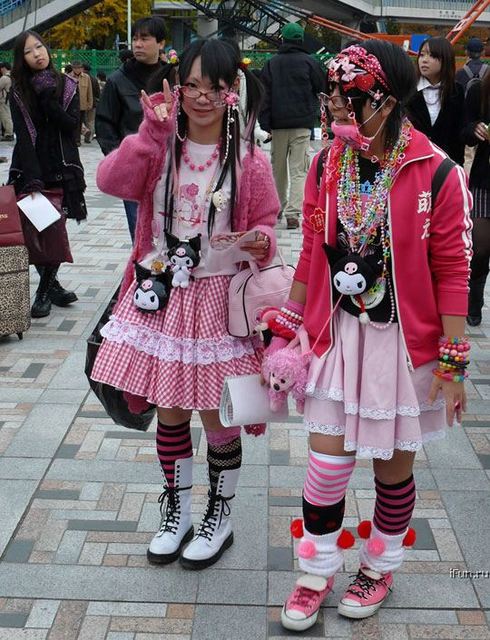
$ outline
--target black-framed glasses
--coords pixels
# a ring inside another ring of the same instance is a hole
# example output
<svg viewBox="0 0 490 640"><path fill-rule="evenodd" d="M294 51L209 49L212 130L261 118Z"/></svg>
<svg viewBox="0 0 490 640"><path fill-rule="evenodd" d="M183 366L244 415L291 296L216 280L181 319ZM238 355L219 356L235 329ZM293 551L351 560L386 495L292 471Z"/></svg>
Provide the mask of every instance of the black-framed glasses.
<svg viewBox="0 0 490 640"><path fill-rule="evenodd" d="M354 100L364 99L360 96L349 97L341 95L329 95L322 92L318 94L318 97L323 104L327 106L330 104L335 108L349 108L352 106L351 103Z"/></svg>
<svg viewBox="0 0 490 640"><path fill-rule="evenodd" d="M226 89L214 90L215 89L203 91L195 87L187 85L183 85L180 89L183 96L193 99L199 99L201 96L205 96L207 100L213 103L222 103L226 97L227 91Z"/></svg>

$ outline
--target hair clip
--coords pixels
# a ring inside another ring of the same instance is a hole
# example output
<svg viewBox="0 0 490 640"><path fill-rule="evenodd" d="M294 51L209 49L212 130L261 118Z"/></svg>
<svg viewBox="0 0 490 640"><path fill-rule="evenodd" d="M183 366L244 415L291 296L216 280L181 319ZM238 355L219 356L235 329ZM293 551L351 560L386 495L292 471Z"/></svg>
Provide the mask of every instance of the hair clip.
<svg viewBox="0 0 490 640"><path fill-rule="evenodd" d="M167 59L170 64L174 65L174 66L179 64L179 59L176 50L172 49L168 51L168 54Z"/></svg>

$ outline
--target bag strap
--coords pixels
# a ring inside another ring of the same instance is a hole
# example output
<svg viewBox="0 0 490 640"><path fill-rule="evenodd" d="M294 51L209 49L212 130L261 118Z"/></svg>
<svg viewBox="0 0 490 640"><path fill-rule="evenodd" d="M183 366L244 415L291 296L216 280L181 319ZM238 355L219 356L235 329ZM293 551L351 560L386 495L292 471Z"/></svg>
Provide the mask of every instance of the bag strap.
<svg viewBox="0 0 490 640"><path fill-rule="evenodd" d="M439 192L452 168L457 164L447 156L440 164L437 168L432 178L431 187L431 205L433 209Z"/></svg>
<svg viewBox="0 0 490 640"><path fill-rule="evenodd" d="M471 79L475 76L474 75L467 63L463 66L463 69L466 73L468 75L469 79Z"/></svg>
<svg viewBox="0 0 490 640"><path fill-rule="evenodd" d="M248 261L247 261L250 268L255 278L260 277L261 268L259 267L258 266L255 260L250 260ZM282 252L278 248L275 255L280 257L279 258L283 269L284 269L288 266L285 261ZM272 265L267 265L270 266L274 266Z"/></svg>

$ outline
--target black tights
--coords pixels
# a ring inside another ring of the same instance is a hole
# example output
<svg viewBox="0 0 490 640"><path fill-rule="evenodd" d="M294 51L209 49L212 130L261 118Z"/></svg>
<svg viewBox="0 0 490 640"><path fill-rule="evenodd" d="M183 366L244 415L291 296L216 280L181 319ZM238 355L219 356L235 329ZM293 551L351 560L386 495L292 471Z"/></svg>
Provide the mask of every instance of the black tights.
<svg viewBox="0 0 490 640"><path fill-rule="evenodd" d="M472 233L473 243L473 255L471 263L471 281L475 281L481 279L485 281L489 271L490 249L490 218L477 218L473 220L473 229Z"/></svg>

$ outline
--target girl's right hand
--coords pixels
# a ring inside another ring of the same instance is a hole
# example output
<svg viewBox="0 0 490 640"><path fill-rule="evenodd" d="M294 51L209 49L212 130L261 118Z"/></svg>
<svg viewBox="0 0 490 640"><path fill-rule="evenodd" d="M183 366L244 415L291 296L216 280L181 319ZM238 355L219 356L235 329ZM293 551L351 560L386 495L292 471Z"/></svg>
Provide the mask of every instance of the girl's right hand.
<svg viewBox="0 0 490 640"><path fill-rule="evenodd" d="M481 122L480 122L476 124L474 131L475 136L481 141L486 141L490 140L489 131L488 127L485 123Z"/></svg>
<svg viewBox="0 0 490 640"><path fill-rule="evenodd" d="M142 100L146 107L154 112L159 122L165 122L168 118L172 108L174 99L167 79L163 79L163 86L164 102L156 105L153 105L151 98L143 89L141 95Z"/></svg>

